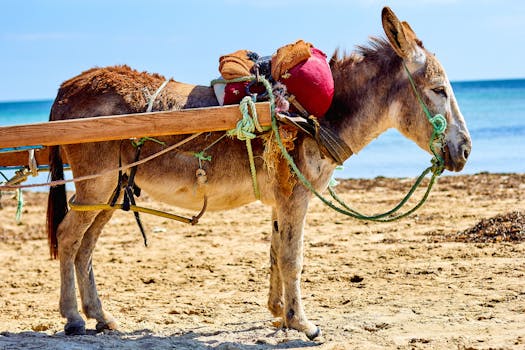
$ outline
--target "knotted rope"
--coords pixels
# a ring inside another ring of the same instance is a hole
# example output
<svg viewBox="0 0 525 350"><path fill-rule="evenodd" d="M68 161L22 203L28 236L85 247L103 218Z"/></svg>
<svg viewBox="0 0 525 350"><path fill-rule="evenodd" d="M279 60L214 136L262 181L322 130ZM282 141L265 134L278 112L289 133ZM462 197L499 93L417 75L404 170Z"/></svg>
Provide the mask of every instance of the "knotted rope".
<svg viewBox="0 0 525 350"><path fill-rule="evenodd" d="M241 100L239 108L240 108L242 115L242 119L237 123L236 128L228 131L227 134L230 136L236 136L240 141L245 141L249 159L250 170L252 178L252 183L255 196L257 200L261 199L260 191L258 186L256 170L253 153L251 142L251 140L257 137L254 131L263 132L264 130L259 123L255 103L255 98L251 96L246 96Z"/></svg>
<svg viewBox="0 0 525 350"><path fill-rule="evenodd" d="M245 141L247 150L254 194L257 200L261 199L260 191L258 186L256 170L251 142L256 136L255 131L261 132L268 131L259 124L255 103L256 101L256 95L252 95L250 96L246 96L240 101L239 106L242 115L242 119L238 121L236 128L227 131L227 135L232 136L236 136L240 141ZM274 114L274 100L272 92L272 88L268 81L262 76L247 76L229 80L221 79L212 80L211 85L232 83L239 82L255 81L264 85L270 99L272 118Z"/></svg>

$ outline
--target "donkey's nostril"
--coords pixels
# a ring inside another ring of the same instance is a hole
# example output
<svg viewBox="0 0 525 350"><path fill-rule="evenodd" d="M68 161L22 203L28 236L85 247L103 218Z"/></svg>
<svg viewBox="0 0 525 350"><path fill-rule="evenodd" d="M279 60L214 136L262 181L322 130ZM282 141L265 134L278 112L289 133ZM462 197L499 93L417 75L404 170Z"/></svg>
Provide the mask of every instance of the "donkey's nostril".
<svg viewBox="0 0 525 350"><path fill-rule="evenodd" d="M471 149L468 144L463 144L460 149L462 150L462 155L464 160L466 161L468 158L470 154Z"/></svg>

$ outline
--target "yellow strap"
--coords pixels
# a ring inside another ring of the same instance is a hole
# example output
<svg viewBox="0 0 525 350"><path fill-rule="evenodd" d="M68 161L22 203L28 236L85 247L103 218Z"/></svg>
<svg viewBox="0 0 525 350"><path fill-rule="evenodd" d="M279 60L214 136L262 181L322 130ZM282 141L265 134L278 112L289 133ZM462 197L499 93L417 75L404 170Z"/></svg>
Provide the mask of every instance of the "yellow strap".
<svg viewBox="0 0 525 350"><path fill-rule="evenodd" d="M205 198L204 207L200 213L192 218L188 218L173 214L153 209L138 206L134 205L130 205L130 210L134 212L140 212L170 219L193 225L197 224L199 219L202 215L206 209L207 201L206 196ZM69 205L72 211L86 211L103 210L107 210L122 209L123 205L119 204L112 206L108 204L79 204L74 202L76 197L74 194L69 201Z"/></svg>

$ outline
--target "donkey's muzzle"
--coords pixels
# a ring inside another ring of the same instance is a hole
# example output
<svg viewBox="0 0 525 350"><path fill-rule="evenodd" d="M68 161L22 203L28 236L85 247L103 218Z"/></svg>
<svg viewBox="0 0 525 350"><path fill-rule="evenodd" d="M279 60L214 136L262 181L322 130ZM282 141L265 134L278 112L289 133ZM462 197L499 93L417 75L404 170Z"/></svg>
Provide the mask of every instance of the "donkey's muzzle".
<svg viewBox="0 0 525 350"><path fill-rule="evenodd" d="M471 152L471 143L470 139L466 139L466 140L455 147L450 145L447 145L445 153L445 169L452 171L457 172L461 171L464 167Z"/></svg>

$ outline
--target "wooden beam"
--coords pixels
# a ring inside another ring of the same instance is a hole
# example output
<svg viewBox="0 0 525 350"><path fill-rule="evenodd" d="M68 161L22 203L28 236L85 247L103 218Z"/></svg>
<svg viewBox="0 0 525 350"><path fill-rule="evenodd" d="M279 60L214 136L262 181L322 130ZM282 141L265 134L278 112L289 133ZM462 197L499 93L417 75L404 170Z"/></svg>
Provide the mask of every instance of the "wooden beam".
<svg viewBox="0 0 525 350"><path fill-rule="evenodd" d="M0 168L5 167L18 167L25 166L29 164L29 155L27 151L21 151L19 152L0 153ZM35 150L35 158L38 165L48 165L49 161L48 148L44 148ZM63 162L67 164L67 160L64 154L62 154Z"/></svg>
<svg viewBox="0 0 525 350"><path fill-rule="evenodd" d="M242 117L238 104L229 106L200 108L173 111L167 111L147 113L75 119L12 126L0 127L0 148L5 148L40 145L44 146L83 143L124 139L137 137L160 136L229 130L235 128L236 124ZM260 124L266 126L271 125L270 106L268 102L256 103L256 108ZM0 161L0 166L6 165Z"/></svg>

